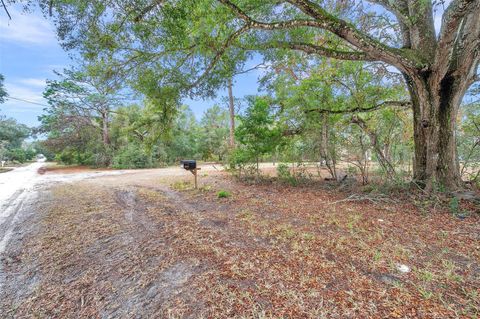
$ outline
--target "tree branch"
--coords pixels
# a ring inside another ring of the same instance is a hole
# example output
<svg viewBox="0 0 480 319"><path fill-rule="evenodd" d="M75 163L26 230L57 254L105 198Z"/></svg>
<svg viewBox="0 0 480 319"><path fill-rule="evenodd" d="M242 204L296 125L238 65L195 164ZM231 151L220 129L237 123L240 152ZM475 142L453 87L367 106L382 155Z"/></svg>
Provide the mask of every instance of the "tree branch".
<svg viewBox="0 0 480 319"><path fill-rule="evenodd" d="M298 42L294 42L274 41L275 42L266 43L260 46L266 48L276 48L291 49L295 50L302 51L308 54L316 54L327 57L342 60L365 61L376 61L365 53L363 52L348 51L336 50L312 44Z"/></svg>
<svg viewBox="0 0 480 319"><path fill-rule="evenodd" d="M361 107L356 107L351 109L345 110L340 110L318 109L310 109L305 111L305 113L316 112L320 113L337 114L343 114L361 112L368 112L377 110L384 107L403 107L401 108L409 107L411 106L411 102L407 101L386 101L379 104L368 107L363 108Z"/></svg>
<svg viewBox="0 0 480 319"><path fill-rule="evenodd" d="M400 49L390 47L378 41L366 34L360 31L345 21L331 15L318 5L308 0L289 0L287 1L314 19L298 19L271 23L259 22L252 18L230 0L216 0L231 9L234 14L239 18L243 20L249 25L251 29L274 30L293 28L304 26L318 28L332 32L339 37L352 45L360 51L364 52L364 56L368 57L368 61L377 60L391 64L403 71L408 71L408 69L415 69L423 67L422 63L409 57Z"/></svg>
<svg viewBox="0 0 480 319"><path fill-rule="evenodd" d="M373 58L393 65L402 70L407 72L410 67L411 69L424 68L418 56L413 59L406 56L402 50L390 47L382 43L357 29L351 24L330 14L319 5L309 0L286 0L290 3L301 10L302 12L318 21L322 22L322 28L331 32L360 50L364 52Z"/></svg>
<svg viewBox="0 0 480 319"><path fill-rule="evenodd" d="M11 16L4 2L4 0L1 0L1 3L6 13L9 18L9 20L12 20Z"/></svg>
<svg viewBox="0 0 480 319"><path fill-rule="evenodd" d="M437 69L437 71L444 73L448 72L448 66L457 46L453 44L460 40L463 26L465 23L465 19L468 14L475 14L472 10L475 6L479 7L475 0L454 0L445 11L442 18L442 25L440 33L438 45L435 57ZM477 30L466 30L466 32L474 32Z"/></svg>
<svg viewBox="0 0 480 319"><path fill-rule="evenodd" d="M134 22L138 22L143 19L143 17L147 14L157 6L162 4L165 0L154 0L151 4L141 10L138 15L137 14L133 20Z"/></svg>
<svg viewBox="0 0 480 319"><path fill-rule="evenodd" d="M230 35L225 42L220 48L204 71L189 87L189 89L191 89L198 85L203 79L206 75L207 76L216 65L222 56L234 40L238 38L238 37L249 29L249 25L247 24L242 27Z"/></svg>

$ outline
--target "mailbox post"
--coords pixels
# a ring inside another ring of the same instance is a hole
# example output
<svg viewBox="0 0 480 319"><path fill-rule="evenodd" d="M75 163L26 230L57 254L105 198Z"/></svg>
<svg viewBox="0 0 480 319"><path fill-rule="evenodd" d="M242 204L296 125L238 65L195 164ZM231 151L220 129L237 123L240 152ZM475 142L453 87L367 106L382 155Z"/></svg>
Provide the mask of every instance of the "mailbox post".
<svg viewBox="0 0 480 319"><path fill-rule="evenodd" d="M197 171L201 169L202 168L197 168L196 164L196 160L181 160L180 163L181 163L181 167L191 172L194 176L195 189L197 189Z"/></svg>

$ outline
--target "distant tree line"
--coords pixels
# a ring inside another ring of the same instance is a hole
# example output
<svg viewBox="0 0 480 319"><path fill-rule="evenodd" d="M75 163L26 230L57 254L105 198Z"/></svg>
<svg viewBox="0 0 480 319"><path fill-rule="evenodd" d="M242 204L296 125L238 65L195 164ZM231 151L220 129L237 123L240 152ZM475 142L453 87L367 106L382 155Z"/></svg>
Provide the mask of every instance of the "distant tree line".
<svg viewBox="0 0 480 319"><path fill-rule="evenodd" d="M31 134L31 129L27 126L18 122L14 119L5 116L0 114L0 161L21 163L33 159L37 153L35 146L31 143L25 143L25 141ZM5 102L5 101L8 96L4 86L4 76L0 73L0 104Z"/></svg>

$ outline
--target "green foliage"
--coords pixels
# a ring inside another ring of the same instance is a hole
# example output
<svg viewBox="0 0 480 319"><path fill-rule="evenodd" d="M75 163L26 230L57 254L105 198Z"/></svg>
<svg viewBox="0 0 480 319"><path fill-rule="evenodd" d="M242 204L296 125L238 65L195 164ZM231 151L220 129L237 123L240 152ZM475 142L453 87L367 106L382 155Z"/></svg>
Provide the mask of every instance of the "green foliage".
<svg viewBox="0 0 480 319"><path fill-rule="evenodd" d="M16 120L7 118L0 116L0 160L15 161L22 163L33 158L36 154L34 150L25 146L23 141L30 136L31 130L26 125L18 123Z"/></svg>
<svg viewBox="0 0 480 319"><path fill-rule="evenodd" d="M229 120L227 111L219 106L215 104L214 106L206 110L200 122L199 136L198 141L198 147L203 159L206 160L212 159L222 161L228 153Z"/></svg>
<svg viewBox="0 0 480 319"><path fill-rule="evenodd" d="M231 193L227 191L223 190L219 191L217 194L218 198L227 198L231 196Z"/></svg>
<svg viewBox="0 0 480 319"><path fill-rule="evenodd" d="M71 165L76 164L81 165L98 166L95 160L95 154L91 152L87 151L82 152L77 150L73 148L66 148L59 153L55 155L55 160L63 164L67 165Z"/></svg>
<svg viewBox="0 0 480 319"><path fill-rule="evenodd" d="M15 119L10 119L0 116L0 140L6 143L6 148L19 148L25 139L30 136L31 131L26 125L18 123Z"/></svg>
<svg viewBox="0 0 480 319"><path fill-rule="evenodd" d="M461 174L473 183L476 183L480 185L480 119L480 103L473 103L464 107L461 111L457 131L457 148L461 169Z"/></svg>
<svg viewBox="0 0 480 319"><path fill-rule="evenodd" d="M263 97L251 97L249 101L249 105L244 115L238 117L240 122L236 129L235 133L236 139L239 144L232 157L231 162L234 165L238 165L255 162L258 165L261 156L271 153L282 143L282 132L278 122L275 121L275 114L271 111L269 98ZM257 171L258 174L258 166Z"/></svg>
<svg viewBox="0 0 480 319"><path fill-rule="evenodd" d="M279 164L278 164L276 169L278 178L280 181L285 182L292 185L297 185L297 180L291 173L289 165L281 163Z"/></svg>
<svg viewBox="0 0 480 319"><path fill-rule="evenodd" d="M27 149L19 148L15 148L8 151L7 150L6 158L7 158L11 161L15 161L21 163L23 163L29 160L32 160L36 154L31 150Z"/></svg>
<svg viewBox="0 0 480 319"><path fill-rule="evenodd" d="M1 73L0 76L0 103L4 103L5 101L5 99L8 95L4 87L4 77Z"/></svg>
<svg viewBox="0 0 480 319"><path fill-rule="evenodd" d="M152 167L152 161L151 157L145 151L145 150L138 146L133 144L131 144L126 147L118 152L113 159L113 167L125 169L130 168L143 168Z"/></svg>

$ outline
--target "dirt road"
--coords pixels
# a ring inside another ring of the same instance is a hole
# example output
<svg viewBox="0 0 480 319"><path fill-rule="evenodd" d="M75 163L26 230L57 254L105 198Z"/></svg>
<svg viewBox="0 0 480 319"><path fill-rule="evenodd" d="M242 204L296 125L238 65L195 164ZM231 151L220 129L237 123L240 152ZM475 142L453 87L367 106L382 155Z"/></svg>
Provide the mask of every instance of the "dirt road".
<svg viewBox="0 0 480 319"><path fill-rule="evenodd" d="M13 230L12 225L19 219L18 212L22 210L22 206L26 204L26 200L33 196L36 185L39 179L38 169L44 165L44 163L39 161L24 167L20 167L8 172L0 174L0 255L4 251L7 243L11 236Z"/></svg>
<svg viewBox="0 0 480 319"><path fill-rule="evenodd" d="M378 204L344 201L340 192L320 186L292 187L282 184L245 184L210 166L201 168L198 191L192 189L192 175L177 167L173 168L131 171L84 172L71 169L39 177L33 193L25 198L16 214L10 238L0 259L0 312L3 318L388 318L477 318L480 313L480 252L479 248L480 217L474 216L461 220L449 214L437 216L421 214L407 203ZM219 190L230 192L230 197L218 198ZM410 271L406 273L399 271L398 265L406 265Z"/></svg>

